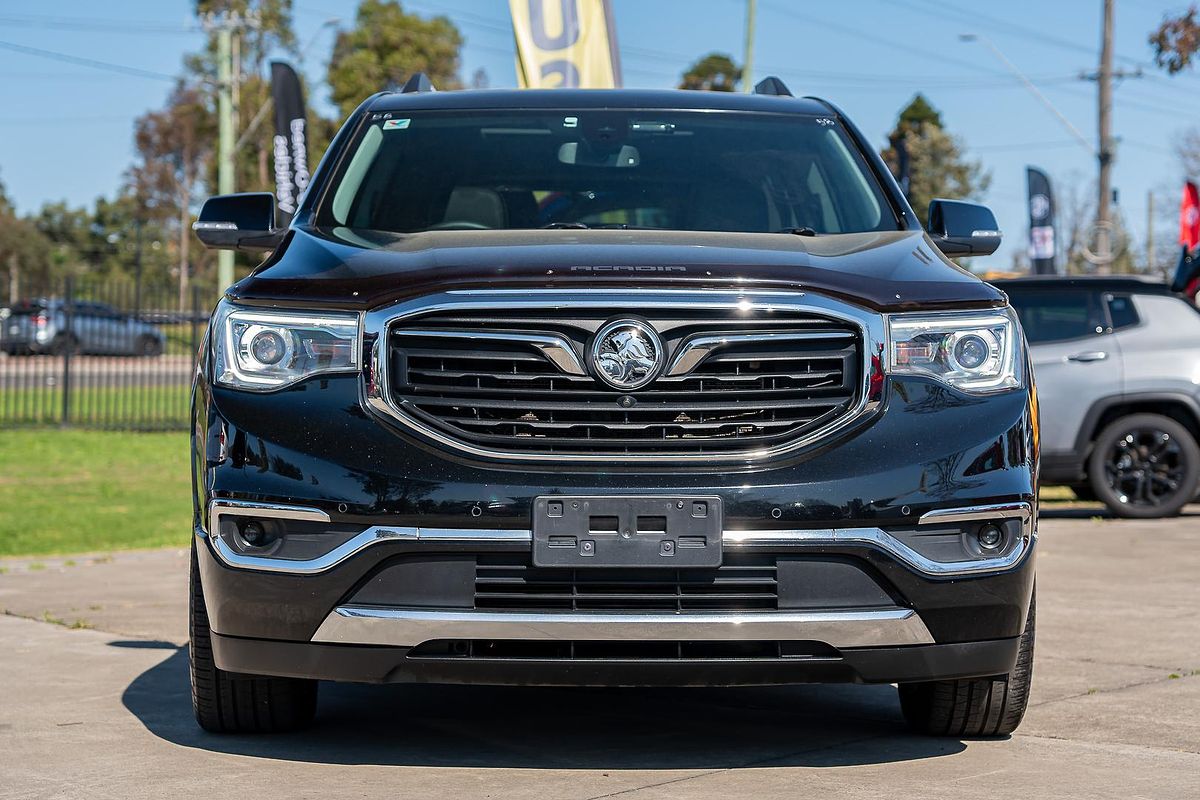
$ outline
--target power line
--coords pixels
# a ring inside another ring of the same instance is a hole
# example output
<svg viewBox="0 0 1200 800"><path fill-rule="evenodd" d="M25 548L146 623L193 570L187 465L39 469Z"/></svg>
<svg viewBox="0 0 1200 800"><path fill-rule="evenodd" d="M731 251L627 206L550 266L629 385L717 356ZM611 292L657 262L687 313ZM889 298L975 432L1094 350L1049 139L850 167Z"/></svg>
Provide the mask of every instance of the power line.
<svg viewBox="0 0 1200 800"><path fill-rule="evenodd" d="M985 68L974 62L951 57L942 52L933 52L890 38L869 33L862 27L855 27L833 22L813 16L812 11L804 10L803 15L803 24L825 28L853 38L859 42L870 42L879 46L903 52L907 55L935 61L943 66L950 64L992 76L1002 76L1006 74ZM798 13L795 8L788 8L771 3L764 3L763 6L790 18Z"/></svg>
<svg viewBox="0 0 1200 800"><path fill-rule="evenodd" d="M190 34L200 30L195 26L183 26L99 18L55 17L32 15L0 15L0 24L15 27L40 28L58 30L83 31L137 34Z"/></svg>
<svg viewBox="0 0 1200 800"><path fill-rule="evenodd" d="M174 83L178 80L176 76L129 66L75 56L68 54L4 41L0 41L0 49L5 49L24 54L78 65L96 69L119 73L149 79L165 81Z"/></svg>
<svg viewBox="0 0 1200 800"><path fill-rule="evenodd" d="M1178 156L1178 151L1171 148L1146 142L1119 137L1118 140L1119 144L1126 145L1141 149L1174 156Z"/></svg>
<svg viewBox="0 0 1200 800"><path fill-rule="evenodd" d="M1055 149L1072 147L1078 147L1078 142L1074 139L1064 140L1022 143L1005 143L985 145L971 145L967 148L972 151L981 151L994 152L1045 149Z"/></svg>
<svg viewBox="0 0 1200 800"><path fill-rule="evenodd" d="M962 21L977 25L981 20L991 26L988 30L998 30L1043 42L1059 48L1095 57L1094 47L1052 35L1031 27L979 12L973 8L969 10L959 9L947 0L899 0L888 0L888 2L924 12L955 16ZM1195 95L1195 88L1176 84L1170 85L1164 76L1143 71L1140 76L1165 92L1187 92L1190 100ZM1114 59L1140 68L1147 65L1148 59L1138 59L1128 55L1114 52ZM924 8L916 8L913 3L921 4ZM1126 104L1124 98L1120 104Z"/></svg>
<svg viewBox="0 0 1200 800"><path fill-rule="evenodd" d="M949 0L893 0L887 0L889 5L900 5L919 12L955 17L960 21L980 28L980 22L992 27L986 28L988 32L1002 31L1043 42L1062 49L1075 51L1094 57L1094 48L1075 41L1058 37L1038 29L980 12L973 7L969 10L960 8ZM1140 60L1129 56L1113 53L1116 59L1135 65L1144 64L1144 60ZM922 8L914 8L913 3L921 4Z"/></svg>
<svg viewBox="0 0 1200 800"><path fill-rule="evenodd" d="M58 117L38 116L36 117L20 117L0 118L0 126L21 125L55 127L61 127L63 120ZM70 119L72 123L84 122L89 123L112 123L123 122L128 123L131 119L130 115L71 115Z"/></svg>

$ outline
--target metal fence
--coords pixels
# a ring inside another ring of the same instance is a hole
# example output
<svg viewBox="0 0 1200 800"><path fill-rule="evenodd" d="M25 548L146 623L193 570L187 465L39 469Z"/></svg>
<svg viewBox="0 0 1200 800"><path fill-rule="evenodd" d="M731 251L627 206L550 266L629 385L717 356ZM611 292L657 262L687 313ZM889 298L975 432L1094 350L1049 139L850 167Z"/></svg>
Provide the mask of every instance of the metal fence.
<svg viewBox="0 0 1200 800"><path fill-rule="evenodd" d="M190 389L197 355L207 325L211 294L197 289L181 305L178 291L144 288L131 284L69 279L26 293L0 307L0 428L52 425L125 430L183 430L189 426Z"/></svg>

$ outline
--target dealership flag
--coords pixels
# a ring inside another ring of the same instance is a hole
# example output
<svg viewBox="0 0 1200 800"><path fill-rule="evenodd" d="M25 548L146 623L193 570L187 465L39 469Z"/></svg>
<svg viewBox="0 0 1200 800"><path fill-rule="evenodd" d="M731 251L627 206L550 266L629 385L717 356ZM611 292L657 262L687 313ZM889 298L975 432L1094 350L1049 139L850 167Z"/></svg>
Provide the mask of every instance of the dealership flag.
<svg viewBox="0 0 1200 800"><path fill-rule="evenodd" d="M621 88L622 82L616 34L609 0L509 0L516 44L517 77L520 88Z"/></svg>
<svg viewBox="0 0 1200 800"><path fill-rule="evenodd" d="M1194 250L1200 242L1200 191L1195 183L1189 181L1185 183L1180 210L1180 231L1179 244L1190 250Z"/></svg>
<svg viewBox="0 0 1200 800"><path fill-rule="evenodd" d="M1194 298L1196 294L1197 279L1200 275L1200 261L1194 252L1200 243L1200 191L1195 183L1189 181L1185 183L1180 209L1180 226L1179 243L1181 247L1180 259L1171 285L1172 291L1183 292Z"/></svg>
<svg viewBox="0 0 1200 800"><path fill-rule="evenodd" d="M310 175L308 165L306 115L303 91L296 73L288 63L274 60L271 64L271 82L275 116L275 131L273 139L273 150L277 205L281 214L290 216L295 213L300 197L309 183Z"/></svg>
<svg viewBox="0 0 1200 800"><path fill-rule="evenodd" d="M1052 274L1056 273L1055 212L1053 196L1048 176L1038 168L1027 167L1028 204L1029 214L1029 254L1034 274Z"/></svg>

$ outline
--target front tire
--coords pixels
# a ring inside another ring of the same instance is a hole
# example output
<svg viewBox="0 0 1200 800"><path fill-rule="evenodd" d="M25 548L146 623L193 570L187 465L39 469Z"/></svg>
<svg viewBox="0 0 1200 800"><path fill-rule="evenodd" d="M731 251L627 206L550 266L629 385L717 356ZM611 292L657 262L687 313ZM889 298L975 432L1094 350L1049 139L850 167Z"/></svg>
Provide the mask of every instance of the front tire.
<svg viewBox="0 0 1200 800"><path fill-rule="evenodd" d="M308 726L316 713L317 681L292 678L237 675L215 667L207 615L198 567L196 545L193 540L191 555L190 590L190 634L189 660L193 709L196 720L204 730L214 733L268 733L295 730Z"/></svg>
<svg viewBox="0 0 1200 800"><path fill-rule="evenodd" d="M1195 497L1200 479L1200 448L1190 431L1174 419L1162 415L1143 413L1121 417L1105 427L1097 438L1088 461L1089 481L1097 497L1118 517L1147 519L1173 516Z"/></svg>
<svg viewBox="0 0 1200 800"><path fill-rule="evenodd" d="M1027 707L1032 678L1035 629L1036 594L1031 601L1024 632L1021 636L1017 661L1012 671L1003 675L984 678L949 680L898 685L902 713L911 728L926 735L962 738L997 737L1011 735L1019 725Z"/></svg>

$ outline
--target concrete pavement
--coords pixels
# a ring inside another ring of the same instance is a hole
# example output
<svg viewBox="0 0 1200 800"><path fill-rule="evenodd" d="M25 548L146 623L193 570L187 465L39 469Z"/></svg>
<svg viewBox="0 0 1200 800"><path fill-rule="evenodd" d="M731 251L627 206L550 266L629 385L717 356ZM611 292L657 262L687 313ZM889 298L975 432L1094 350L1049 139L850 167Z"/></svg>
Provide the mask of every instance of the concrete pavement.
<svg viewBox="0 0 1200 800"><path fill-rule="evenodd" d="M1039 561L1039 621L1033 704L1018 734L1002 742L927 739L906 733L892 686L720 690L584 690L411 686L322 686L318 723L308 732L278 737L216 737L201 733L190 717L186 661L186 552L158 551L92 559L0 561L0 606L10 613L0 618L0 797L422 797L637 798L681 797L996 798L1200 798L1200 508L1190 516L1164 522L1092 520L1087 512L1063 512L1042 522Z"/></svg>

